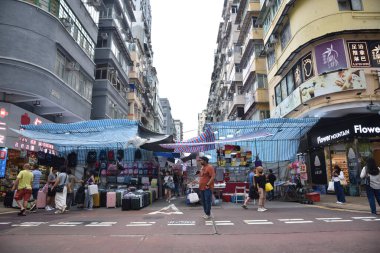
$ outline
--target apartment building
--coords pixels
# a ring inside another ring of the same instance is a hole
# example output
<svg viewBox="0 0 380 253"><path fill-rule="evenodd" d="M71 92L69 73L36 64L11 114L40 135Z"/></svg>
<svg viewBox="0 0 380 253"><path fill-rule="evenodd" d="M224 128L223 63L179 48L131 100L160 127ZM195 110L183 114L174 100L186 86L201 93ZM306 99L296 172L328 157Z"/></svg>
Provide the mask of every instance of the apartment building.
<svg viewBox="0 0 380 253"><path fill-rule="evenodd" d="M322 0L318 1L296 0L262 0L260 13L256 24L263 27L264 51L266 58L268 77L268 91L271 117L286 117L290 118L313 117L321 118L320 122L310 131L303 145L303 151L309 155L312 183L324 185L331 176L332 167L337 164L342 168L350 183L349 188L352 195L358 194L359 182L358 172L363 166L367 157L373 156L380 162L380 151L379 132L375 131L380 123L379 113L380 109L379 83L380 69L380 6L378 0Z"/></svg>
<svg viewBox="0 0 380 253"><path fill-rule="evenodd" d="M175 128L174 136L174 140L177 141L183 141L183 123L179 120L175 120L173 121L174 125L174 130Z"/></svg>
<svg viewBox="0 0 380 253"><path fill-rule="evenodd" d="M8 128L19 128L19 125L32 123L37 124L50 122L67 123L90 119L92 103L92 93L95 67L94 62L95 47L98 30L98 5L96 1L79 0L26 0L22 1L10 0L2 0L0 4L0 77L1 112L0 146L20 148L18 135L14 133ZM28 150L39 150L38 144L25 139L22 148Z"/></svg>
<svg viewBox="0 0 380 253"><path fill-rule="evenodd" d="M166 98L160 98L160 102L162 107L164 123L163 124L163 133L170 135L174 135L175 128L174 127L174 121L171 112L171 108L169 100Z"/></svg>
<svg viewBox="0 0 380 253"><path fill-rule="evenodd" d="M260 2L251 0L225 0L222 15L223 22L220 23L217 39L217 48L215 52L214 67L211 79L211 84L207 109L207 121L210 122L252 119L259 120L269 117L269 110L265 58L261 53L263 46L262 27L256 24L260 9Z"/></svg>

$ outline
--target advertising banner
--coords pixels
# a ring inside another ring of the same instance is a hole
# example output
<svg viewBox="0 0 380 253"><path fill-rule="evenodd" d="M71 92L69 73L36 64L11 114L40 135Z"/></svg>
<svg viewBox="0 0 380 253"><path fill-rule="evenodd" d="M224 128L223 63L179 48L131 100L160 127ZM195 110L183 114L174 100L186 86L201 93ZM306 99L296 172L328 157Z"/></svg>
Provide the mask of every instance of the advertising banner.
<svg viewBox="0 0 380 253"><path fill-rule="evenodd" d="M367 44L365 41L348 41L347 43L348 51L350 59L350 63L352 67L370 67L370 62L368 53Z"/></svg>
<svg viewBox="0 0 380 253"><path fill-rule="evenodd" d="M0 148L0 178L4 178L5 176L6 167L7 157L7 148Z"/></svg>
<svg viewBox="0 0 380 253"><path fill-rule="evenodd" d="M346 69L347 67L346 57L345 52L343 39L339 39L330 41L320 44L315 47L315 54L318 74L328 73L334 71L341 69Z"/></svg>
<svg viewBox="0 0 380 253"><path fill-rule="evenodd" d="M380 41L370 41L369 44L369 53L370 53L369 57L372 64L372 67L380 67Z"/></svg>

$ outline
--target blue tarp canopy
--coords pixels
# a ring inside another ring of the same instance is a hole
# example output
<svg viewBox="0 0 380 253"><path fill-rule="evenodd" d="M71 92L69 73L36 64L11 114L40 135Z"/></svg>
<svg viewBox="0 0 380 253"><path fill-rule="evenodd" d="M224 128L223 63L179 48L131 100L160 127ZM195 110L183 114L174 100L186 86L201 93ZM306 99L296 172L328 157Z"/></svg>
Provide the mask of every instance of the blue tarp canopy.
<svg viewBox="0 0 380 253"><path fill-rule="evenodd" d="M203 141L205 143L204 147L210 146L210 144L216 145L216 148L224 144L231 144L243 146L253 151L253 154L259 154L262 161L269 162L273 162L291 160L295 158L297 152L301 137L306 133L318 122L319 118L304 118L300 119L278 118L272 118L259 121L253 121L249 120L209 123L205 124L205 128L212 132L214 141L211 142ZM185 150L184 152L193 152L194 149L202 145L202 141L198 141L193 144L191 140L179 143L169 144L162 145L162 146ZM209 152L212 156L212 161L216 162L216 153ZM209 148L203 151L212 150Z"/></svg>
<svg viewBox="0 0 380 253"><path fill-rule="evenodd" d="M106 148L124 148L131 144L135 145L142 142L137 136L138 130L138 123L139 122L125 119L111 119L107 120L96 120L65 124L60 124L52 123L36 125L22 125L20 130L11 129L14 131L19 133L19 134L32 139L49 143L54 144L58 151L62 151L74 147L77 149Z"/></svg>

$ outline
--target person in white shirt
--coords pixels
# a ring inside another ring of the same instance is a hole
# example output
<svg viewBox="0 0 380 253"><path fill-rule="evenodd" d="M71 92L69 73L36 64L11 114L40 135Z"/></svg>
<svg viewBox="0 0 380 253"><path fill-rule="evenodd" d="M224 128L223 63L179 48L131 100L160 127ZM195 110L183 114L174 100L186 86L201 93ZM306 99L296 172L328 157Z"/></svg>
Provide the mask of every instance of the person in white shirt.
<svg viewBox="0 0 380 253"><path fill-rule="evenodd" d="M172 195L172 190L174 189L174 185L173 178L170 174L167 170L164 179L164 183L165 193L166 201L170 203L170 202Z"/></svg>
<svg viewBox="0 0 380 253"><path fill-rule="evenodd" d="M373 158L368 158L367 161L366 165L362 170L360 176L360 178L365 179L367 176L369 179L369 184L370 185L366 184L366 191L371 211L371 213L377 215L376 208L375 197L379 206L380 206L380 170L375 161Z"/></svg>
<svg viewBox="0 0 380 253"><path fill-rule="evenodd" d="M334 182L334 187L337 198L337 204L342 204L346 202L344 193L343 188L340 182L340 180L344 180L345 178L343 172L338 165L335 165L334 167L332 179Z"/></svg>

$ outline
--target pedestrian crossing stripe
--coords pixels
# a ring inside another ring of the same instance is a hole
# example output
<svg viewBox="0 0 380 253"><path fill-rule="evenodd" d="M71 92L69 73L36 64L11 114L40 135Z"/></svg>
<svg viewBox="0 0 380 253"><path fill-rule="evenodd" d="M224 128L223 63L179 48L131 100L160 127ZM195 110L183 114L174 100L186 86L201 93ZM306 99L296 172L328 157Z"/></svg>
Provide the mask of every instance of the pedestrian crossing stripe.
<svg viewBox="0 0 380 253"><path fill-rule="evenodd" d="M118 222L91 222L91 223L84 226L95 227L104 227L111 226L117 223Z"/></svg>
<svg viewBox="0 0 380 253"><path fill-rule="evenodd" d="M73 227L79 225L81 225L85 222L60 222L57 224L52 224L48 226L55 227Z"/></svg>
<svg viewBox="0 0 380 253"><path fill-rule="evenodd" d="M0 222L0 225L6 225L11 224L11 222Z"/></svg>
<svg viewBox="0 0 380 253"><path fill-rule="evenodd" d="M193 226L197 223L194 221L171 221L166 225L171 226Z"/></svg>
<svg viewBox="0 0 380 253"><path fill-rule="evenodd" d="M47 222L22 222L24 223L16 224L11 225L13 226L17 226L30 227L34 227L38 226L42 224L47 224Z"/></svg>
<svg viewBox="0 0 380 253"><path fill-rule="evenodd" d="M157 222L130 222L130 224L125 225L128 227L144 227L151 226Z"/></svg>
<svg viewBox="0 0 380 253"><path fill-rule="evenodd" d="M206 220L205 225L212 225L214 224L218 226L229 225L234 225L234 223L230 221L207 221Z"/></svg>
<svg viewBox="0 0 380 253"><path fill-rule="evenodd" d="M309 223L313 223L313 221L301 219L279 219L277 220L282 221L287 224L300 224Z"/></svg>
<svg viewBox="0 0 380 253"><path fill-rule="evenodd" d="M249 225L262 225L273 224L273 222L269 222L268 220L243 220L244 222L245 223Z"/></svg>

